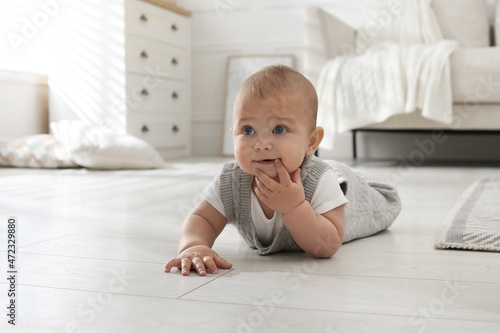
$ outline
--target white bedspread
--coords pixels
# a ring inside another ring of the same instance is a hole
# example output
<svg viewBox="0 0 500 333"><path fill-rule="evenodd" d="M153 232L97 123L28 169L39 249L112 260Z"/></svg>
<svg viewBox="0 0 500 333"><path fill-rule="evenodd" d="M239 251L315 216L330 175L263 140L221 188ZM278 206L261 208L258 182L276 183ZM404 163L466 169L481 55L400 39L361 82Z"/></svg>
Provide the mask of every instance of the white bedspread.
<svg viewBox="0 0 500 333"><path fill-rule="evenodd" d="M441 34L428 0L409 0L392 24L380 32L378 39L364 40L365 50L359 54L337 57L329 61L324 67L320 75L318 86L319 105L318 114L318 124L325 128L325 136L322 144L323 148L332 149L335 135L349 130L385 120L393 115L421 110L422 116L440 122L448 124L452 122L452 96L449 57L458 46L457 41L441 40ZM358 40L358 50L361 44Z"/></svg>

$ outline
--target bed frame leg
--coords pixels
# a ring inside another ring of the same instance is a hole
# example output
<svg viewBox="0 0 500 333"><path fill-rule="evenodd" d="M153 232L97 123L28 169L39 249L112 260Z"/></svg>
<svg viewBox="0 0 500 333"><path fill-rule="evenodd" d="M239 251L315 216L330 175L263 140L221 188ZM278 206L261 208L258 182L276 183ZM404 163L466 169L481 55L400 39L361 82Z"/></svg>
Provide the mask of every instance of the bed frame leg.
<svg viewBox="0 0 500 333"><path fill-rule="evenodd" d="M357 160L357 151L356 136L357 130L352 130L352 144L353 160Z"/></svg>

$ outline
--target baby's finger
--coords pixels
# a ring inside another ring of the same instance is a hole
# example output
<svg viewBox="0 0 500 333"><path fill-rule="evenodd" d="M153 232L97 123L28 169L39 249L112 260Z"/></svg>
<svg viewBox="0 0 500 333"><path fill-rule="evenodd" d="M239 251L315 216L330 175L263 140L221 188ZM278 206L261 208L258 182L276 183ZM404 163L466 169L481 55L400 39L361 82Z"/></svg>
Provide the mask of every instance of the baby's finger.
<svg viewBox="0 0 500 333"><path fill-rule="evenodd" d="M256 177L255 179L256 181L257 186L260 191L263 194L267 197L271 194L272 194L272 192L260 179Z"/></svg>
<svg viewBox="0 0 500 333"><path fill-rule="evenodd" d="M259 181L265 186L269 189L272 190L276 185L279 186L279 185L276 181L271 178L265 173L262 171L258 169L256 171L256 176Z"/></svg>
<svg viewBox="0 0 500 333"><path fill-rule="evenodd" d="M259 187L255 187L254 190L255 195L260 199L263 203L268 204L269 198L269 197L264 194L260 189Z"/></svg>
<svg viewBox="0 0 500 333"><path fill-rule="evenodd" d="M209 269L212 274L217 274L218 272L217 266L214 261L214 259L210 256L206 256L203 258L203 262L205 265L205 267Z"/></svg>
<svg viewBox="0 0 500 333"><path fill-rule="evenodd" d="M275 165L278 173L280 184L287 184L291 182L290 176L288 172L284 166L280 159L275 159Z"/></svg>
<svg viewBox="0 0 500 333"><path fill-rule="evenodd" d="M182 259L181 260L181 267L182 275L186 276L189 275L189 271L190 273L192 263L190 259L188 258L184 258Z"/></svg>
<svg viewBox="0 0 500 333"><path fill-rule="evenodd" d="M292 179L293 183L300 184L302 184L300 176L300 171L301 171L299 167L298 169L296 169L292 175Z"/></svg>
<svg viewBox="0 0 500 333"><path fill-rule="evenodd" d="M194 257L192 260L193 267L194 267L200 276L202 276L206 275L206 271L205 266L201 258L197 257Z"/></svg>
<svg viewBox="0 0 500 333"><path fill-rule="evenodd" d="M177 267L180 271L181 267L181 263L180 259L176 258L172 259L168 262L167 263L165 268L165 272L170 272L173 267Z"/></svg>
<svg viewBox="0 0 500 333"><path fill-rule="evenodd" d="M232 266L232 264L228 262L223 258L218 256L214 256L214 260L217 267L220 267L224 269L230 269Z"/></svg>

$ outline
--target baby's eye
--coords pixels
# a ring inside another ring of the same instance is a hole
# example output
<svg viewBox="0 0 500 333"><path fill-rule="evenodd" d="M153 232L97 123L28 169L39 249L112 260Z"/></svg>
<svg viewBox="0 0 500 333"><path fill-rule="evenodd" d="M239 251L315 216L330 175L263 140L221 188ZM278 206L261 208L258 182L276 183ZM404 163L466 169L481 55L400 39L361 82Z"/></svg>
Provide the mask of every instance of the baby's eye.
<svg viewBox="0 0 500 333"><path fill-rule="evenodd" d="M243 129L243 134L246 135L251 135L255 134L255 130L251 127L248 126Z"/></svg>
<svg viewBox="0 0 500 333"><path fill-rule="evenodd" d="M283 126L279 125L275 127L273 131L274 134L282 134L287 132L287 131Z"/></svg>

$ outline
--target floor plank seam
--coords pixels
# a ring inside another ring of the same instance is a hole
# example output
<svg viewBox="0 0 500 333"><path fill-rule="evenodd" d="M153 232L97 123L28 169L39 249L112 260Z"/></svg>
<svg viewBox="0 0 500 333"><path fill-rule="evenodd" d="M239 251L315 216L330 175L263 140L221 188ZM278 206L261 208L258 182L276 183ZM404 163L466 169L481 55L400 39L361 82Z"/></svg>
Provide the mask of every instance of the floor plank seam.
<svg viewBox="0 0 500 333"><path fill-rule="evenodd" d="M210 280L205 283L204 283L189 291L184 294L177 297L178 301L179 300L183 299L181 298L201 288L218 279L235 270L234 267L226 272L224 272L221 274L219 270L219 273L216 275L220 275Z"/></svg>
<svg viewBox="0 0 500 333"><path fill-rule="evenodd" d="M133 297L139 297L150 298L170 300L175 300L178 298L174 297L156 296L147 295L143 295L124 293L119 293L113 292L106 290L105 291L101 290L88 290L84 289L66 288L60 287L44 286L28 284L21 284L21 283L17 285L22 286L36 288L50 289L54 290L71 291L89 293L103 293L113 295ZM2 282L0 284L8 284Z"/></svg>
<svg viewBox="0 0 500 333"><path fill-rule="evenodd" d="M331 276L352 277L376 279L386 279L407 280L430 281L437 281L443 282L452 280L454 279L434 278L420 278L422 277L415 278L411 277L391 276L364 275L358 274L333 273L317 273L308 275L316 277L319 276L327 276L325 277ZM500 282L482 281L466 280L458 279L458 281L463 282L491 284L496 285L500 284ZM293 270L288 270L270 269L266 271L272 272L281 273L293 273ZM257 272L255 271L248 271L240 270L243 272Z"/></svg>
<svg viewBox="0 0 500 333"><path fill-rule="evenodd" d="M484 251L485 252L478 251L469 253L465 253L468 251L463 251L459 252L459 250L455 251L451 250L451 252L456 252L452 254L450 253L445 253L446 250L435 250L435 252L420 252L398 251L400 252L378 251L365 250L343 249L341 248L342 251L349 252L358 252L362 253L364 252L373 253L396 254L400 254L423 255L429 255L446 256L450 256L450 255L458 257L491 257L497 255L499 255L492 252L488 252ZM340 256L341 254L339 251L338 255Z"/></svg>
<svg viewBox="0 0 500 333"><path fill-rule="evenodd" d="M20 246L18 248L19 250L27 247L43 243L60 239L68 237L72 235L73 234L68 234L54 238L40 241L32 244Z"/></svg>
<svg viewBox="0 0 500 333"><path fill-rule="evenodd" d="M427 255L450 256L463 257L465 256L476 257L497 256L498 254L493 252L479 251L474 251L452 250L435 250L435 252L410 252L378 251L357 249L343 248L341 246L340 251L349 252L358 252L362 253L366 252L373 253L396 254L406 254ZM338 252L338 255L341 255L342 252Z"/></svg>
<svg viewBox="0 0 500 333"><path fill-rule="evenodd" d="M86 234L82 233L74 234L76 233L72 233L64 236L86 237L92 238L90 237L101 238L110 239L110 238L114 239L118 239L125 240L123 239L132 240L155 241L169 243L174 243L174 240L170 241L165 239L166 238L162 238L154 239L156 238L136 237L113 236L98 234L100 235L94 234ZM180 230L181 225L179 224L178 226Z"/></svg>
<svg viewBox="0 0 500 333"><path fill-rule="evenodd" d="M37 255L44 256L59 257L70 258L83 259L94 260L109 261L122 262L137 263L152 264L165 265L167 261L163 262L163 261L159 262L146 261L131 260L121 259L106 258L98 257L90 257L74 256L55 254L40 253L32 252L26 252L22 251L24 252L19 252L20 255L24 254ZM161 269L165 269L163 265Z"/></svg>
<svg viewBox="0 0 500 333"><path fill-rule="evenodd" d="M285 310L293 310L310 311L317 312L334 313L355 314L359 314L381 316L397 317L406 318L416 318L429 319L425 316L406 314L390 313L383 313L363 311L356 311L334 310L327 310L323 308L304 308L300 307L284 306L276 304L273 307ZM223 302L211 300L197 299L177 299L180 301L189 302L193 302L210 303L244 307L247 306L256 306L252 303L245 303ZM457 322L466 321L476 322L491 323L500 323L500 320L492 320L470 319L464 319L449 317L441 317L438 315L432 318L437 319L459 321Z"/></svg>

